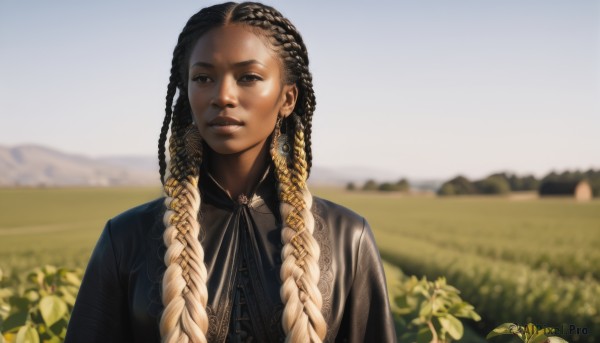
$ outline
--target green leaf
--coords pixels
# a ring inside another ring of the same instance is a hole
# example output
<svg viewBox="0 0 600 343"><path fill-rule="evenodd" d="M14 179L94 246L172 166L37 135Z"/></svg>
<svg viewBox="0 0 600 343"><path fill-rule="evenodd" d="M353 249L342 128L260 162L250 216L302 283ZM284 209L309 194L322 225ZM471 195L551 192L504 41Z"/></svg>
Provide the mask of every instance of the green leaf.
<svg viewBox="0 0 600 343"><path fill-rule="evenodd" d="M10 307L8 304L4 304L0 303L0 327L4 318L8 317L8 316L10 312Z"/></svg>
<svg viewBox="0 0 600 343"><path fill-rule="evenodd" d="M525 328L526 333L529 337L528 342L531 343L540 343L545 342L547 338L546 333L546 328L538 329L538 327L531 323L529 323Z"/></svg>
<svg viewBox="0 0 600 343"><path fill-rule="evenodd" d="M39 334L37 332L33 327L28 326L24 326L19 329L19 330L16 337L16 343L38 343L40 342L39 338Z"/></svg>
<svg viewBox="0 0 600 343"><path fill-rule="evenodd" d="M66 272L64 278L65 276L66 281L72 285L77 286L75 287L80 287L81 283L81 279L74 273L70 272Z"/></svg>
<svg viewBox="0 0 600 343"><path fill-rule="evenodd" d="M449 292L457 294L460 294L460 290L450 285L446 284L447 285L443 285L441 288L446 291Z"/></svg>
<svg viewBox="0 0 600 343"><path fill-rule="evenodd" d="M455 317L451 315L446 316L437 318L441 325L448 333L453 339L458 340L462 337L464 332L462 323Z"/></svg>
<svg viewBox="0 0 600 343"><path fill-rule="evenodd" d="M427 285L420 283L413 288L413 293L416 294L420 294L424 297L426 298L430 298L431 296L429 293Z"/></svg>
<svg viewBox="0 0 600 343"><path fill-rule="evenodd" d="M63 338L65 337L67 328L68 326L68 321L64 318L60 318L62 319L58 321L50 327L49 328L53 335Z"/></svg>
<svg viewBox="0 0 600 343"><path fill-rule="evenodd" d="M524 331L526 339L528 342L539 334L537 326L532 323L528 323L524 328Z"/></svg>
<svg viewBox="0 0 600 343"><path fill-rule="evenodd" d="M456 317L469 318L475 321L480 321L481 317L475 312L474 307L470 304L460 299L449 307L448 312L449 313Z"/></svg>
<svg viewBox="0 0 600 343"><path fill-rule="evenodd" d="M528 342L529 343L545 343L547 339L547 335L546 337L543 333L544 332L540 330L533 335Z"/></svg>
<svg viewBox="0 0 600 343"><path fill-rule="evenodd" d="M44 265L46 266L42 267L42 271L47 275L54 274L56 274L57 270L57 268L55 266L51 265Z"/></svg>
<svg viewBox="0 0 600 343"><path fill-rule="evenodd" d="M419 316L420 317L425 318L429 318L432 314L432 305L430 301L429 300L425 300L427 301L422 302L420 307Z"/></svg>
<svg viewBox="0 0 600 343"><path fill-rule="evenodd" d="M29 301L27 298L18 296L15 296L11 297L9 302L11 306L12 307L18 309L20 313L20 311L28 311L29 309Z"/></svg>
<svg viewBox="0 0 600 343"><path fill-rule="evenodd" d="M503 323L491 331L486 337L486 339L488 339L497 336L507 334L512 334L516 328L518 328L517 324L511 323Z"/></svg>
<svg viewBox="0 0 600 343"><path fill-rule="evenodd" d="M0 299L7 298L8 298L14 294L14 292L12 289L8 288L0 288Z"/></svg>
<svg viewBox="0 0 600 343"><path fill-rule="evenodd" d="M41 314L47 326L50 326L62 318L68 311L67 306L63 300L54 295L49 295L42 298L39 304Z"/></svg>
<svg viewBox="0 0 600 343"><path fill-rule="evenodd" d="M27 321L28 317L28 312L26 311L21 311L23 312L18 312L11 315L7 317L5 321L3 323L2 329L6 332L12 331L12 330L25 325Z"/></svg>
<svg viewBox="0 0 600 343"><path fill-rule="evenodd" d="M444 299L439 297L436 298L432 300L432 310L433 314L439 314L437 315L446 314L447 312L447 310L444 305Z"/></svg>
<svg viewBox="0 0 600 343"><path fill-rule="evenodd" d="M34 303L38 301L40 297L38 292L35 290L29 290L25 292L24 297L25 298L31 303Z"/></svg>
<svg viewBox="0 0 600 343"><path fill-rule="evenodd" d="M73 307L76 300L76 298L65 286L61 286L57 288L60 293L61 297L66 303L72 307Z"/></svg>
<svg viewBox="0 0 600 343"><path fill-rule="evenodd" d="M28 274L27 279L29 281L39 286L41 286L43 283L44 273L43 275L42 271L38 269L40 268L36 268Z"/></svg>
<svg viewBox="0 0 600 343"><path fill-rule="evenodd" d="M428 343L432 341L433 337L431 330L427 327L423 327L418 331L417 336L416 342L419 343Z"/></svg>

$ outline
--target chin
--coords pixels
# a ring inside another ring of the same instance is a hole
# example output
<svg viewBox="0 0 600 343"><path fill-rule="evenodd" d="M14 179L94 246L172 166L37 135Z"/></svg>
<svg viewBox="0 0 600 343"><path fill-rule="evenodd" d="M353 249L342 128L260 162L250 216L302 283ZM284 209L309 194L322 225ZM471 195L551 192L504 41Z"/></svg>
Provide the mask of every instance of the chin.
<svg viewBox="0 0 600 343"><path fill-rule="evenodd" d="M234 144L233 142L229 142L223 141L215 143L216 142L210 142L206 141L207 144L213 152L218 154L225 155L235 154L240 152L244 150L243 147L239 146L239 144Z"/></svg>

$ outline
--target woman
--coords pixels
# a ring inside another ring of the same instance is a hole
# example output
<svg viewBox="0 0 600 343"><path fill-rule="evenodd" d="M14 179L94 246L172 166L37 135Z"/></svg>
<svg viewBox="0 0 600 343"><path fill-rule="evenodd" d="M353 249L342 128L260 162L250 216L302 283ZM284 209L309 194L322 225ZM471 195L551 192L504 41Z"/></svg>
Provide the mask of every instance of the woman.
<svg viewBox="0 0 600 343"><path fill-rule="evenodd" d="M305 184L311 168L311 120L315 105L306 47L294 26L274 8L257 3L226 3L205 8L190 18L180 35L174 51L166 104L166 113L159 141L160 174L166 196L129 210L109 220L90 259L68 327L66 342L247 342L396 341L381 262L370 227L363 217L337 204L312 196ZM165 180L165 143L169 126L169 174Z"/></svg>

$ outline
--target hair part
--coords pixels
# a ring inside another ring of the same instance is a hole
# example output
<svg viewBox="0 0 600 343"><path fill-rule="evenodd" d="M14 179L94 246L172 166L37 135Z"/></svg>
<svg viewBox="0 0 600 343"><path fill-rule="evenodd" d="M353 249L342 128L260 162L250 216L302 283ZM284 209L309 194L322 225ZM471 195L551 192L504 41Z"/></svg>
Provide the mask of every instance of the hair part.
<svg viewBox="0 0 600 343"><path fill-rule="evenodd" d="M204 8L189 19L179 36L174 50L166 99L165 116L159 139L159 157L160 179L164 186L166 211L163 220L166 228L163 237L167 249L164 258L166 270L162 281L164 310L160 322L160 331L163 342L206 342L208 330L206 307L208 299L206 267L204 263L204 251L199 240L201 229L198 219L201 200L198 186L203 147L191 152L185 148L185 132L191 125L191 110L187 95L187 76L191 51L199 38L211 29L231 24L242 24L247 26L271 45L282 63L285 84L297 84L299 93L293 116L279 117L270 142L276 142L282 125L294 127L293 132L286 132L293 140L293 158L290 164L278 154L272 143L270 151L276 174L282 224L282 235L281 298L284 305L282 324L288 342L322 342L327 332L327 325L321 312L322 296L317 286L320 276L318 263L320 252L318 243L313 236L314 218L311 212L312 196L306 185L312 163L311 142L312 115L316 106L306 47L300 34L290 21L272 7L254 2L235 3L229 2ZM171 131L169 142L169 174L166 181L165 144L169 127Z"/></svg>

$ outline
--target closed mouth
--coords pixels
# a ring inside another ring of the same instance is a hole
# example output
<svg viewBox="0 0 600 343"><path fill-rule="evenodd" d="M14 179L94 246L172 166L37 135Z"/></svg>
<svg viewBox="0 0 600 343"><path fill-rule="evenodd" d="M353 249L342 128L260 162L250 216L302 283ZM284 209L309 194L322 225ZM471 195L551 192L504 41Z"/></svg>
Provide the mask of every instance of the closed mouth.
<svg viewBox="0 0 600 343"><path fill-rule="evenodd" d="M211 124L208 126L241 126L241 124L229 123L220 123L216 124Z"/></svg>
<svg viewBox="0 0 600 343"><path fill-rule="evenodd" d="M209 126L226 126L233 125L240 126L244 124L239 120L233 117L223 116L218 116L209 122Z"/></svg>

